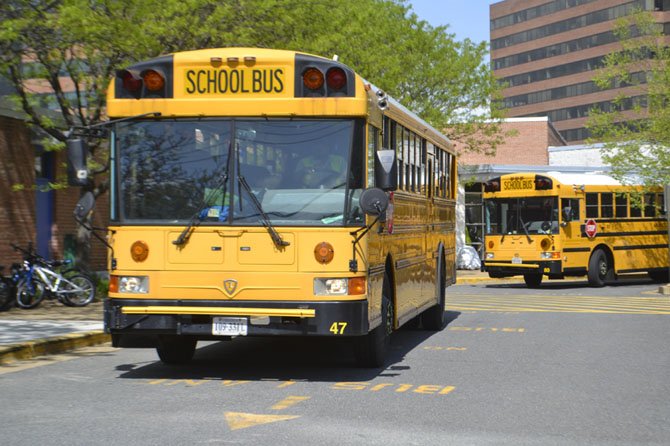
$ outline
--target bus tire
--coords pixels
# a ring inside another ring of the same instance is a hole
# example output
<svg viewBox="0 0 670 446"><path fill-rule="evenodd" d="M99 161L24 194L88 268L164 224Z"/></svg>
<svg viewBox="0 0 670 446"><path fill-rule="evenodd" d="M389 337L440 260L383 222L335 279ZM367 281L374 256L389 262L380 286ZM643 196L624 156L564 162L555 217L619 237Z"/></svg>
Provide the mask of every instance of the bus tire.
<svg viewBox="0 0 670 446"><path fill-rule="evenodd" d="M654 282L661 283L669 283L670 281L670 274L667 268L663 270L658 270L648 271L648 275Z"/></svg>
<svg viewBox="0 0 670 446"><path fill-rule="evenodd" d="M542 274L534 273L527 273L523 275L524 281L527 287L530 288L539 288L541 284L543 279L543 275Z"/></svg>
<svg viewBox="0 0 670 446"><path fill-rule="evenodd" d="M437 269L438 275L436 282L436 291L438 298L438 303L424 311L421 317L424 330L437 331L441 331L446 325L446 314L445 310L446 298L446 273L444 265L444 258L440 256Z"/></svg>
<svg viewBox="0 0 670 446"><path fill-rule="evenodd" d="M384 366L387 352L390 346L390 336L393 329L393 308L390 298L390 283L386 274L384 282L381 307L381 315L382 319L381 324L366 335L360 337L355 340L354 352L357 365L366 368L378 368Z"/></svg>
<svg viewBox="0 0 670 446"><path fill-rule="evenodd" d="M176 336L160 336L156 350L161 361L166 364L184 364L189 362L192 358L195 352L197 340L188 337Z"/></svg>
<svg viewBox="0 0 670 446"><path fill-rule="evenodd" d="M602 249L598 249L593 252L589 261L588 273L587 273L589 285L595 287L601 287L605 286L605 281L611 277L612 266L609 261L607 254Z"/></svg>

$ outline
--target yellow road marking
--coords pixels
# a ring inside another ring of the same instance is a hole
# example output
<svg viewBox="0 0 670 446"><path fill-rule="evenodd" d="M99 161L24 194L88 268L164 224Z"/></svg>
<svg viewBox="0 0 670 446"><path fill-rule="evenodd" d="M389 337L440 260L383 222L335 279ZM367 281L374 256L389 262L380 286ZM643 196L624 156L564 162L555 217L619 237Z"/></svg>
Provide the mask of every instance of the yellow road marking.
<svg viewBox="0 0 670 446"><path fill-rule="evenodd" d="M609 314L647 314L670 315L670 299L666 298L634 297L579 296L524 295L495 296L477 295L452 295L448 304L449 310L460 311L529 312L557 312L580 313Z"/></svg>
<svg viewBox="0 0 670 446"><path fill-rule="evenodd" d="M297 404L303 401L310 399L312 397L298 396L290 396L272 406L271 409L276 410L282 410L288 408Z"/></svg>
<svg viewBox="0 0 670 446"><path fill-rule="evenodd" d="M224 415L230 429L233 430L237 430L251 427L259 425L294 419L301 417L294 415L272 415L256 414L232 412L226 412Z"/></svg>

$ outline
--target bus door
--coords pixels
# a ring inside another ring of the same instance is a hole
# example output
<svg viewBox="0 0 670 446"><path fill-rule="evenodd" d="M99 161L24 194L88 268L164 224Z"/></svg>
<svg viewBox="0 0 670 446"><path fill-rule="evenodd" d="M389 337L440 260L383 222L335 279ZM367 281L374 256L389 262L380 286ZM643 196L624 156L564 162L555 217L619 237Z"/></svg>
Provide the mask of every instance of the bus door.
<svg viewBox="0 0 670 446"><path fill-rule="evenodd" d="M588 260L589 248L585 244L581 236L581 225L583 224L581 216L581 200L577 198L560 198L560 239L563 241L562 246L564 263L563 268L576 268L585 264L583 259L586 255L586 263Z"/></svg>

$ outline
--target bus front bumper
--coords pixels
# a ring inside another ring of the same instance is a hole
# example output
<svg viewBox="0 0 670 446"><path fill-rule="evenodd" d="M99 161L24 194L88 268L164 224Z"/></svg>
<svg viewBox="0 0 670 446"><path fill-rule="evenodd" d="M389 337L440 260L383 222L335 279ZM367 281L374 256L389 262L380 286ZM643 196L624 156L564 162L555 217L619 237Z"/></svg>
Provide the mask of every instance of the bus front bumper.
<svg viewBox="0 0 670 446"><path fill-rule="evenodd" d="M105 332L110 333L115 347L155 347L159 335L184 335L203 340L221 340L230 338L214 334L214 318L244 320L246 325L246 336L357 336L368 334L368 300L344 301L301 301L297 302L277 301L231 301L175 300L115 299L105 300L104 317Z"/></svg>
<svg viewBox="0 0 670 446"><path fill-rule="evenodd" d="M561 260L546 261L526 262L520 264L509 261L483 261L482 270L488 272L491 277L506 277L527 274L540 274L544 275L557 276L563 273Z"/></svg>

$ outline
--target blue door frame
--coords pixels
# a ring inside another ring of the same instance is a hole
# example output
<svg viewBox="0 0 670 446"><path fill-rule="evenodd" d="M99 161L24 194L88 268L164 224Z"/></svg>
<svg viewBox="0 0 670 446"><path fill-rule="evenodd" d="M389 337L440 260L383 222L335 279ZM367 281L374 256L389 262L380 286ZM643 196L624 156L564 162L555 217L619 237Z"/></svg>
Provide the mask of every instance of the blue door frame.
<svg viewBox="0 0 670 446"><path fill-rule="evenodd" d="M42 177L36 177L36 249L38 254L46 258L50 258L50 242L52 234L52 226L54 222L54 191L50 189L49 182L53 181L55 157L53 153L41 150L40 157ZM38 153L40 152L38 147Z"/></svg>

